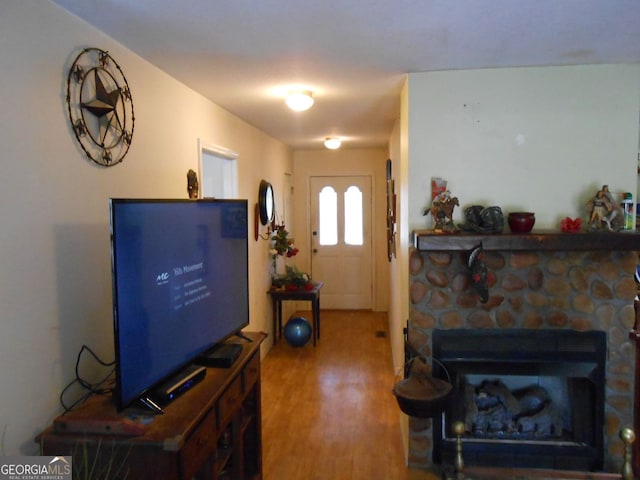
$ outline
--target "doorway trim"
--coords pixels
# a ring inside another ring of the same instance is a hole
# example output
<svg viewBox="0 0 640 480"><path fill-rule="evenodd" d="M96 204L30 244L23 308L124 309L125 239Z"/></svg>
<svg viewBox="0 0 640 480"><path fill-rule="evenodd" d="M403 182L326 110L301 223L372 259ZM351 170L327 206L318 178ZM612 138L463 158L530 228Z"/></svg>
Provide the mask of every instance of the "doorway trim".
<svg viewBox="0 0 640 480"><path fill-rule="evenodd" d="M198 165L199 177L201 182L205 181L204 162L204 153L208 153L217 157L228 160L220 173L223 177L224 184L227 185L228 191L223 198L237 198L238 192L238 185L237 162L239 155L237 152L222 146L206 142L199 138L198 141ZM204 199L203 190L201 187L199 197Z"/></svg>

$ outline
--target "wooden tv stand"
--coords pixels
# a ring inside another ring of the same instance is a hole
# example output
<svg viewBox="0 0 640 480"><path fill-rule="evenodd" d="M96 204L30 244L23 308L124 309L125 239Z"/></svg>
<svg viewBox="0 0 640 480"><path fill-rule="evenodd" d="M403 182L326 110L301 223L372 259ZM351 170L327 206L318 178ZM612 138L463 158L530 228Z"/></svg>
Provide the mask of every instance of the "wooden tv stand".
<svg viewBox="0 0 640 480"><path fill-rule="evenodd" d="M244 345L242 353L231 368L207 368L207 374L202 381L164 408L164 414L154 415L132 408L117 412L111 396L95 396L73 411L56 419L53 425L36 437L44 455L72 455L74 475L83 472L78 478L201 480L262 479L260 352L260 344L267 335L263 333L245 333L253 340L250 344L240 338L228 341Z"/></svg>

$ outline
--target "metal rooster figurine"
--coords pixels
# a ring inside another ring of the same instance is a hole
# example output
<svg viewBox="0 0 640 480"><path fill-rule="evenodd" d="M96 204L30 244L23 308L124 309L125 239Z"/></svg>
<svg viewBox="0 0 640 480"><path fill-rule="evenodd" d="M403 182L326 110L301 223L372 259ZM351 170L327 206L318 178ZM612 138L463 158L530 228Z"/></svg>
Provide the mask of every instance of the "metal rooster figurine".
<svg viewBox="0 0 640 480"><path fill-rule="evenodd" d="M481 303L486 303L489 298L488 280L490 275L486 266L483 260L484 258L484 252L481 244L472 251L469 257L468 266L470 270L472 283L474 288L479 295Z"/></svg>

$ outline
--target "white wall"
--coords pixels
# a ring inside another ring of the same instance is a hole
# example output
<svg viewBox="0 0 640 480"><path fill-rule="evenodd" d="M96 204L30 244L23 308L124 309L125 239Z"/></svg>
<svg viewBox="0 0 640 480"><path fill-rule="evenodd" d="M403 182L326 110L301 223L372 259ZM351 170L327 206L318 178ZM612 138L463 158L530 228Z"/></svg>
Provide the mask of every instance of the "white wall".
<svg viewBox="0 0 640 480"><path fill-rule="evenodd" d="M303 150L294 152L294 235L300 253L295 257L295 265L303 271L310 271L311 261L311 240L309 232L310 214L309 179L313 176L368 175L372 177L373 209L372 227L373 233L373 278L374 282L373 301L373 311L387 311L389 303L389 273L386 242L386 162L389 152L382 148L358 149L348 149L342 148L334 151L326 150Z"/></svg>
<svg viewBox="0 0 640 480"><path fill-rule="evenodd" d="M257 198L259 180L264 177L275 181L292 171L292 153L289 148L213 104L88 25L47 1L0 2L0 105L0 136L2 173L0 177L0 289L1 321L0 352L0 407L1 455L36 454L33 437L60 413L58 397L63 387L74 378L75 358L84 343L107 361L113 358L108 211L108 197L135 197L186 198L186 174L189 169L198 170L198 139L239 152L239 197L248 199L251 213ZM97 167L85 159L68 124L65 101L67 69L81 49L89 46L108 50L122 68L132 89L136 120L133 144L123 164L108 168ZM269 274L268 243L250 241L250 330L270 331L271 308L268 296ZM82 373L94 375L91 358L84 358Z"/></svg>
<svg viewBox="0 0 640 480"><path fill-rule="evenodd" d="M403 288L407 284L408 272L406 265L408 246L401 244L400 231L402 231L402 216L403 206L401 201L402 183L402 178L400 174L402 170L401 148L400 141L401 125L399 119L394 125L389 146L389 157L392 161L392 178L394 182L394 189L396 196L395 253L389 264L389 274L390 280L389 295L390 299L388 311L391 347L393 359L394 371L398 371L404 363L404 341L403 330L406 325L408 314L408 299Z"/></svg>
<svg viewBox="0 0 640 480"><path fill-rule="evenodd" d="M560 220L565 217L586 217L585 203L605 183L615 192L636 192L640 91L640 66L605 65L537 68L518 68L421 73L409 75L409 122L410 190L409 229L428 228L427 217L422 216L423 209L430 204L430 177L437 176L447 179L452 194L459 197L461 205L453 219L462 220L463 207L474 204L500 206L505 211L524 210L536 212L536 228L559 229Z"/></svg>
<svg viewBox="0 0 640 480"><path fill-rule="evenodd" d="M403 330L406 326L409 316L409 292L408 288L409 270L410 233L408 227L409 183L408 174L409 170L408 147L408 83L404 84L401 95L401 116L396 121L389 141L389 157L392 161L392 175L396 197L396 253L389 265L390 284L389 321L394 370L398 372L402 369L404 362L404 341Z"/></svg>
<svg viewBox="0 0 640 480"><path fill-rule="evenodd" d="M392 174L397 198L396 210L396 255L390 264L390 294L389 317L390 338L394 370L397 375L402 375L404 363L404 339L403 330L407 325L409 317L409 258L411 237L408 225L409 211L409 133L408 82L404 83L400 99L400 117L396 120L389 144L390 157L393 162ZM399 419L402 435L404 450L407 457L409 452L409 433L408 416L398 410Z"/></svg>

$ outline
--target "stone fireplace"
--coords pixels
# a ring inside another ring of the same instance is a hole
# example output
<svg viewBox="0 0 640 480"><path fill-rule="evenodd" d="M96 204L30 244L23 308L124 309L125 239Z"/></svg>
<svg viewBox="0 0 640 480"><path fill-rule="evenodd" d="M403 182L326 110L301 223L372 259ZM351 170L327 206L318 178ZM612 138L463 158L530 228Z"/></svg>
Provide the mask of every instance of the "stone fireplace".
<svg viewBox="0 0 640 480"><path fill-rule="evenodd" d="M407 337L409 347L430 360L434 357L446 366L459 393L470 389L478 392L482 382L496 383L507 395L518 394L524 383L541 386L554 397L554 407L559 413L546 419L547 430L536 432L531 420L518 413L516 426L508 425L487 438L486 428L478 426L489 421L476 420L479 436L468 430L462 440L466 464L515 466L615 471L620 467L624 445L618 436L620 428L633 425L635 347L628 337L635 321L633 301L638 289L633 277L637 265L640 242L635 234L545 234L480 236L476 235L440 235L417 231L410 259L411 309ZM453 416L463 420L465 407L460 395L456 395L444 415L433 419L410 418L409 462L412 467L428 468L432 463L449 462L453 454L450 424ZM490 274L488 278L489 296L483 304L473 287L468 265L469 253L480 244L484 250L484 261ZM459 352L450 351L461 337L472 338ZM433 362L434 376L443 376L438 362ZM571 396L560 400L558 391ZM587 337L590 347L584 347L582 339ZM583 346L557 348L558 344ZM516 385L510 386L511 377L517 378ZM467 416L465 425L473 424ZM521 347L514 351L514 342Z"/></svg>

